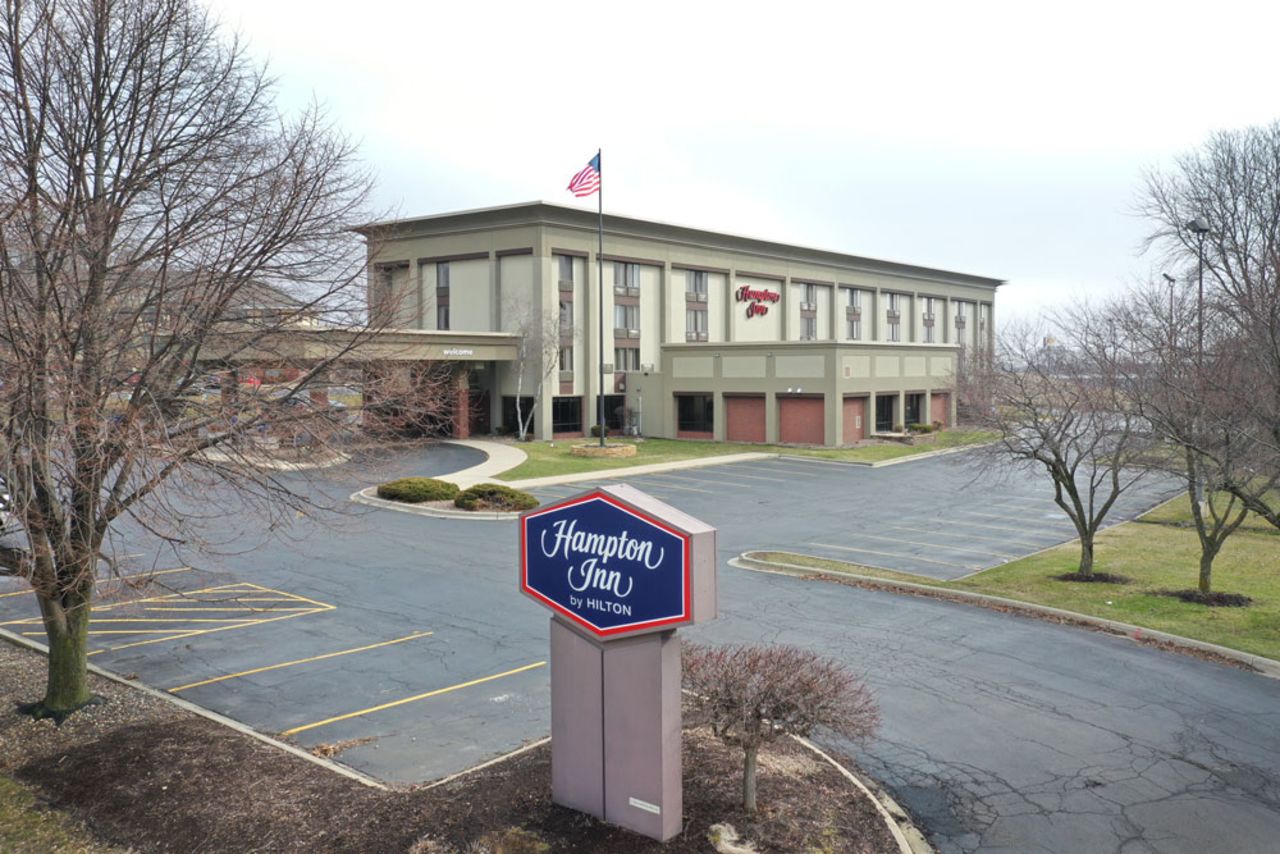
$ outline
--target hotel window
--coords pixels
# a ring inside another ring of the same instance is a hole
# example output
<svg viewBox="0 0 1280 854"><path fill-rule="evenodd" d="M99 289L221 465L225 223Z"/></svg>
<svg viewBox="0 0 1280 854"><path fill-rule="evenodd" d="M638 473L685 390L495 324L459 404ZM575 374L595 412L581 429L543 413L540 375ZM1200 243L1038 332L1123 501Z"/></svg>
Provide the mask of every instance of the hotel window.
<svg viewBox="0 0 1280 854"><path fill-rule="evenodd" d="M561 334L571 334L573 329L573 301L563 299L559 301L559 327Z"/></svg>
<svg viewBox="0 0 1280 854"><path fill-rule="evenodd" d="M437 282L436 284L437 290L448 290L450 287L450 266L448 262L440 262L436 264L437 274Z"/></svg>
<svg viewBox="0 0 1280 854"><path fill-rule="evenodd" d="M956 324L958 328L964 328L967 318L967 303L961 301L956 303Z"/></svg>
<svg viewBox="0 0 1280 854"><path fill-rule="evenodd" d="M847 294L846 315L846 335L849 340L861 340L862 336L861 311L862 304L861 293L858 289L846 289Z"/></svg>
<svg viewBox="0 0 1280 854"><path fill-rule="evenodd" d="M708 341L708 311L704 308L695 309L691 308L686 310L686 341Z"/></svg>
<svg viewBox="0 0 1280 854"><path fill-rule="evenodd" d="M437 330L450 330L450 312L448 303L437 305Z"/></svg>
<svg viewBox="0 0 1280 854"><path fill-rule="evenodd" d="M573 348L569 346L563 346L559 349L558 370L562 372L573 372Z"/></svg>
<svg viewBox="0 0 1280 854"><path fill-rule="evenodd" d="M615 347L615 354L614 371L638 371L640 368L640 352L639 348Z"/></svg>
<svg viewBox="0 0 1280 854"><path fill-rule="evenodd" d="M813 316L803 316L800 318L801 326L801 340L816 340L817 318Z"/></svg>
<svg viewBox="0 0 1280 854"><path fill-rule="evenodd" d="M714 407L713 394L676 394L677 410L677 430L683 432L711 433L714 429Z"/></svg>
<svg viewBox="0 0 1280 854"><path fill-rule="evenodd" d="M936 329L935 325L936 315L935 311L936 299L931 297L926 297L923 317L924 337L924 343L936 343Z"/></svg>
<svg viewBox="0 0 1280 854"><path fill-rule="evenodd" d="M888 332L888 341L893 342L901 342L901 294L889 293L888 296L887 320Z"/></svg>
<svg viewBox="0 0 1280 854"><path fill-rule="evenodd" d="M554 397L552 403L552 425L553 433L578 433L582 431L582 399L578 397Z"/></svg>
<svg viewBox="0 0 1280 854"><path fill-rule="evenodd" d="M618 330L638 331L640 326L639 315L639 306L634 304L615 304L614 308L615 318L615 329Z"/></svg>
<svg viewBox="0 0 1280 854"><path fill-rule="evenodd" d="M707 290L708 274L704 271L688 271L686 274L686 296L688 300L698 302L707 302Z"/></svg>
<svg viewBox="0 0 1280 854"><path fill-rule="evenodd" d="M802 309L815 310L817 302L817 286L813 284L804 284L804 293Z"/></svg>
<svg viewBox="0 0 1280 854"><path fill-rule="evenodd" d="M614 262L614 284L615 292L627 293L631 291L638 291L640 283L640 266L634 263Z"/></svg>
<svg viewBox="0 0 1280 854"><path fill-rule="evenodd" d="M574 280L574 260L572 256L562 255L557 256L558 268L558 280L562 284L572 285Z"/></svg>

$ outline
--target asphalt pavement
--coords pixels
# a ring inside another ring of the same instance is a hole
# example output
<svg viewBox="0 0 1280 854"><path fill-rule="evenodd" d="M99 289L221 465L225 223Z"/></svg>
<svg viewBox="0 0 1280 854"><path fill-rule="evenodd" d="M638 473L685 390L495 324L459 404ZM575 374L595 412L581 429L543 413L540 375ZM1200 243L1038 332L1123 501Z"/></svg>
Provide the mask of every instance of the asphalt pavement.
<svg viewBox="0 0 1280 854"><path fill-rule="evenodd" d="M750 548L814 551L814 542L862 550L857 562L911 560L908 528L950 575L1071 536L1053 525L1034 480L984 477L943 457L878 469L786 460L712 469L636 484L719 527L721 619L687 631L688 637L715 642L795 643L837 656L861 673L876 693L885 720L879 736L865 746L844 746L912 812L942 851L1162 852L1271 851L1280 829L1280 682L1109 636L956 604L730 568L724 561ZM249 508L227 520L206 512L232 499L194 491L185 498L222 554L156 556L137 536L127 538L138 564L166 570L145 593L109 584L98 617L143 621L103 625L92 641L95 662L305 746L335 745L343 762L388 781L415 782L439 778L548 734L547 614L516 592L514 522L458 522L353 506L344 517L260 519ZM442 473L478 462L469 450L438 445L310 475L281 475L322 503L392 476ZM14 579L0 579L0 622L13 631L34 614L33 603ZM1017 534L989 536L958 510L988 514ZM269 539L262 530L272 521L289 526ZM1129 510L1159 499L1156 486ZM904 542L878 545L887 531Z"/></svg>

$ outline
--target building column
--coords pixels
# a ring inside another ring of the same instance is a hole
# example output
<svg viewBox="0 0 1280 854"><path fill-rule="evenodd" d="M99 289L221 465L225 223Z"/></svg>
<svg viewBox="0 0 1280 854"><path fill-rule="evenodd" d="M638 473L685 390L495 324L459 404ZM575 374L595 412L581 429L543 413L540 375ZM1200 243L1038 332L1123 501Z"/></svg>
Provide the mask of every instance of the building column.
<svg viewBox="0 0 1280 854"><path fill-rule="evenodd" d="M863 433L865 439L870 439L875 432L877 432L876 425L877 392L870 391L866 399L864 415L864 426Z"/></svg>
<svg viewBox="0 0 1280 854"><path fill-rule="evenodd" d="M452 439L467 439L470 435L470 420L468 371L463 369L457 372L452 380L451 399L453 415L453 422Z"/></svg>
<svg viewBox="0 0 1280 854"><path fill-rule="evenodd" d="M900 389L897 395L897 404L893 427L901 425L905 428L906 424L905 415L905 398L906 394L905 389Z"/></svg>

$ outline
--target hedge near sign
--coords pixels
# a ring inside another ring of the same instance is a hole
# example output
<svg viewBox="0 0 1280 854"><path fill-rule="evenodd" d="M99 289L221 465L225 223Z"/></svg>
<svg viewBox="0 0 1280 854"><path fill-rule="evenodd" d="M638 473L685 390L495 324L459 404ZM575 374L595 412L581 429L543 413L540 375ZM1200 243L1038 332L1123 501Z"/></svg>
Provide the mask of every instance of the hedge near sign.
<svg viewBox="0 0 1280 854"><path fill-rule="evenodd" d="M522 591L599 637L615 637L684 625L691 620L692 579L689 535L667 525L655 517L601 490L528 513L521 521Z"/></svg>
<svg viewBox="0 0 1280 854"><path fill-rule="evenodd" d="M677 628L717 616L715 529L629 485L603 487L523 514L519 524L519 583L521 592L553 611L550 626L552 757L553 801L663 841L671 838L682 829L680 650Z"/></svg>

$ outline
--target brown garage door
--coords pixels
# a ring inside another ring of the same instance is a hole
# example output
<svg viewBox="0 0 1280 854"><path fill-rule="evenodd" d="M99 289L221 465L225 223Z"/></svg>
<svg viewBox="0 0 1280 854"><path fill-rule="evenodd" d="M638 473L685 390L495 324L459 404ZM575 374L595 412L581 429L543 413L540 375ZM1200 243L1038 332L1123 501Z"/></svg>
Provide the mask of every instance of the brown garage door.
<svg viewBox="0 0 1280 854"><path fill-rule="evenodd" d="M726 437L728 441L749 442L764 442L766 437L765 400L764 396L731 396L725 395Z"/></svg>
<svg viewBox="0 0 1280 854"><path fill-rule="evenodd" d="M950 404L950 397L949 393L940 393L934 392L931 396L931 420L934 422L940 422L944 427L949 426Z"/></svg>
<svg viewBox="0 0 1280 854"><path fill-rule="evenodd" d="M863 396L855 397L850 396L843 399L843 442L848 444L862 440L866 437L865 411L867 398Z"/></svg>
<svg viewBox="0 0 1280 854"><path fill-rule="evenodd" d="M779 416L779 440L784 443L820 445L824 443L824 399L820 397L780 397L778 398Z"/></svg>

